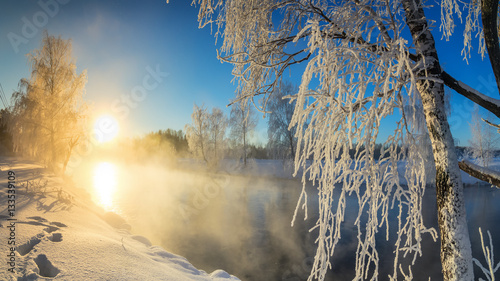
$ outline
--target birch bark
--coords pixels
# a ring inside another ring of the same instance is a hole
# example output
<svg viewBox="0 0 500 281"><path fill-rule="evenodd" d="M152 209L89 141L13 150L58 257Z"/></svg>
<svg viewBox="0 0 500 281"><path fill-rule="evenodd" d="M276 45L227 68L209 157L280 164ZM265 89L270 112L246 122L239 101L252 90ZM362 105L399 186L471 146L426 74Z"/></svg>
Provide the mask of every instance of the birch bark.
<svg viewBox="0 0 500 281"><path fill-rule="evenodd" d="M436 168L436 189L438 213L438 221L440 229L441 247L441 259L444 280L473 280L473 271L470 240L467 225L462 182L453 140L445 112L444 99L444 86L440 78L441 70L433 36L428 28L428 24L420 0L407 0L403 2L407 24L411 32L418 58L417 63L419 67L415 74L416 84L421 97L426 121L431 141Z"/></svg>

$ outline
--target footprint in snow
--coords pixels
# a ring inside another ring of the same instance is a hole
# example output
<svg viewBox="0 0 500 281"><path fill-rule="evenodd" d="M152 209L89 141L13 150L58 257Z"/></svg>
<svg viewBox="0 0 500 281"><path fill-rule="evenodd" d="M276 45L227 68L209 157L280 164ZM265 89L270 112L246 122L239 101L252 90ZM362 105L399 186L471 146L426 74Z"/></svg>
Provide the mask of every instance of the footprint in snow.
<svg viewBox="0 0 500 281"><path fill-rule="evenodd" d="M39 270L39 275L43 277L56 277L59 272L60 274L60 270L52 264L45 254L39 254L34 260Z"/></svg>
<svg viewBox="0 0 500 281"><path fill-rule="evenodd" d="M49 240L53 242L61 242L62 240L62 234L60 233L52 233L52 235L48 237Z"/></svg>
<svg viewBox="0 0 500 281"><path fill-rule="evenodd" d="M43 230L47 232L47 233L51 233L57 230L59 230L59 228L57 227L51 226L49 226L43 229Z"/></svg>
<svg viewBox="0 0 500 281"><path fill-rule="evenodd" d="M45 235L44 233L40 233L35 236L31 237L27 242L16 247L16 251L22 256L24 256L31 252L37 244L38 245L42 240L42 239ZM63 237L61 233L52 233L52 235L48 236L47 239L53 242L61 242Z"/></svg>
<svg viewBox="0 0 500 281"><path fill-rule="evenodd" d="M24 256L33 250L34 247L41 242L41 238L45 235L42 233L35 236L31 237L29 241L16 247L17 252L22 256Z"/></svg>

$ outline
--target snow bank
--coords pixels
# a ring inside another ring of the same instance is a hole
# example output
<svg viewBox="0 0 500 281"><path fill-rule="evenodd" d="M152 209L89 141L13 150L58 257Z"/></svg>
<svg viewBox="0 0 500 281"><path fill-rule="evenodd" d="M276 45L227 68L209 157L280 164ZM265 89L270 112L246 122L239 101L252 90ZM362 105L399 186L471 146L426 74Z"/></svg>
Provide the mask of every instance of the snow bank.
<svg viewBox="0 0 500 281"><path fill-rule="evenodd" d="M110 216L94 205L85 192L76 188L59 178L48 175L39 166L10 158L0 159L0 182L2 187L0 191L0 252L3 258L0 268L0 280L172 280L240 280L221 270L217 270L210 274L196 268L183 257L170 253L158 246L152 246L147 238L129 233L126 229L126 224L120 229L111 226ZM15 201L8 202L8 195L14 195L11 190L15 190ZM13 185L9 188L8 183L9 171L12 171L10 180ZM9 245L7 241L15 241L16 248L11 248L13 244ZM26 191L25 181L30 181L31 185ZM15 205L15 210L9 210L8 204Z"/></svg>

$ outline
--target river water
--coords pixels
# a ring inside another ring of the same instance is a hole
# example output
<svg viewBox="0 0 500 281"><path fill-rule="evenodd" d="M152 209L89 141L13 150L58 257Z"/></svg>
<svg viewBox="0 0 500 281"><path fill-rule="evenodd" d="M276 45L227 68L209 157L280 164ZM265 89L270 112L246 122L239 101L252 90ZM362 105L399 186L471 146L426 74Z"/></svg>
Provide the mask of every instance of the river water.
<svg viewBox="0 0 500 281"><path fill-rule="evenodd" d="M317 232L310 231L317 219L317 199L314 186L308 186L309 198L308 202L309 216L304 221L304 211L300 210L293 228L291 222L302 185L300 181L256 176L245 176L223 173L212 174L186 170L167 168L160 165L145 165L106 163L88 163L85 170L75 176L76 181L87 186L95 201L108 211L113 211L125 217L132 227L132 233L146 236L155 244L160 245L167 250L185 257L197 267L208 272L221 268L241 279L250 281L307 280L316 250L315 243ZM500 191L489 187L473 185L465 189L467 213L474 257L484 261L477 227L482 227L485 237L487 229L491 231L494 245L500 245L500 227L498 223ZM351 280L354 275L357 234L354 221L357 210L354 197L347 201L346 219L343 225L342 239L332 258L333 268L329 273L326 280ZM416 280L442 280L439 253L439 241L434 242L428 234L423 241L423 257L418 258L413 270ZM379 252L381 261L380 280L387 280L386 276L392 273L393 263L393 248L390 243L384 242L385 232L380 234ZM436 216L435 191L429 187L424 198L424 220L427 226L437 226ZM481 277L479 268L475 266L476 278ZM393 220L397 214L391 214Z"/></svg>

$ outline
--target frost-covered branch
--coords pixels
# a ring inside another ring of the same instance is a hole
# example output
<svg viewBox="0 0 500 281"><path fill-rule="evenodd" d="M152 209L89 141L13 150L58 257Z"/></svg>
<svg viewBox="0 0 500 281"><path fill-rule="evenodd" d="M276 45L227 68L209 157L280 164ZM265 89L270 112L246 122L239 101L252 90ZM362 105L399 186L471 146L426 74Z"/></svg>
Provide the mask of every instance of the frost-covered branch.
<svg viewBox="0 0 500 281"><path fill-rule="evenodd" d="M494 251L491 234L489 230L487 232L489 239L489 247L485 246L482 231L480 227L479 230L481 241L482 250L487 264L487 269L478 259L474 258L473 257L473 262L480 268L483 273L487 277L488 281L493 281L495 280L495 276L496 270L497 272L500 267L500 261L495 267L494 262ZM485 280L481 278L477 279L480 281L484 281Z"/></svg>
<svg viewBox="0 0 500 281"><path fill-rule="evenodd" d="M447 86L454 90L458 93L464 96L485 109L489 111L495 115L500 118L500 100L495 99L487 96L483 94L462 82L457 80L450 75L444 70L441 75L441 76L446 86Z"/></svg>
<svg viewBox="0 0 500 281"><path fill-rule="evenodd" d="M476 165L466 160L464 160L458 163L461 170L462 170L473 177L487 182L500 188L500 172L495 171L487 168Z"/></svg>
<svg viewBox="0 0 500 281"><path fill-rule="evenodd" d="M485 119L481 118L481 120L485 122L489 125L497 129L500 134L500 125L495 124Z"/></svg>
<svg viewBox="0 0 500 281"><path fill-rule="evenodd" d="M199 19L202 26L216 22L219 35L223 40L219 55L221 59L233 65L233 73L239 86L236 101L257 103L263 111L284 73L292 64L305 63L298 92L288 95L296 103L290 126L296 126L296 145L295 171L302 171L304 187L293 219L303 207L307 216L307 201L306 183L311 181L318 189L318 219L314 228L318 235L316 255L309 279L324 280L328 270L332 265L330 260L341 237L341 227L350 203L347 197L356 196L358 210L355 222L357 230L356 271L354 280L369 279L377 281L380 257L377 251L378 233L385 231L389 237L389 223L396 223L395 257L392 280L400 280L401 275L412 278L411 268L403 273L399 264L406 257L412 262L422 254L421 242L426 232L436 239L436 231L425 227L422 214L422 202L427 175L425 171L426 157L419 148L425 143L416 135L422 135L422 129L428 129L436 167L436 180L442 248L443 275L445 280L472 280L472 264L463 201L463 191L452 138L444 108L444 80L458 91L500 115L500 102L483 95L442 72L431 30L432 24L423 11L428 8L424 0L364 0L342 1L307 0L261 0L257 1L237 0L194 0L200 7ZM379 156L375 156L375 148L380 139L379 135L382 122L399 111L403 113L394 132L384 142ZM441 0L446 14L446 29L452 29L457 0ZM427 128L420 128L416 122L419 110L424 113ZM390 222L388 215L390 208L399 212L396 222ZM402 36L411 31L412 41ZM399 181L405 177L405 185Z"/></svg>

